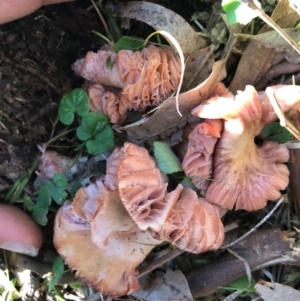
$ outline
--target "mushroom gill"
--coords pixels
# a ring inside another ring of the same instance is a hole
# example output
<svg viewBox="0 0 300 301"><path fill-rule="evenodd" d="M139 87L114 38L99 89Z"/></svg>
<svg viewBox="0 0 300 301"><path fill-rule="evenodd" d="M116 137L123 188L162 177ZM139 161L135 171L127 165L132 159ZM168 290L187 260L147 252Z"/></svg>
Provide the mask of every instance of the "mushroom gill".
<svg viewBox="0 0 300 301"><path fill-rule="evenodd" d="M186 175L190 177L194 185L199 189L201 194L204 195L212 179L212 171L213 167L212 160L212 156L214 151L215 145L220 137L223 125L222 120L218 119L212 120L206 119L195 127L188 137L188 146L187 151L183 159L182 167Z"/></svg>
<svg viewBox="0 0 300 301"><path fill-rule="evenodd" d="M262 105L258 94L252 86L247 86L244 92L239 91L235 97L229 95L226 97L214 97L206 101L193 110L193 114L203 118L220 118L224 119L224 128L221 137L216 146L214 154L214 164L213 179L206 193L205 197L210 201L228 209L244 209L248 211L257 210L265 207L268 200L275 201L280 197L280 190L287 188L289 172L287 167L283 163L288 161L289 155L288 151L286 147L275 142L265 141L261 145L257 145L254 138L259 135L266 123L272 121L270 118L265 119L265 116L269 116L272 111L272 107ZM276 118L276 114L272 119Z"/></svg>
<svg viewBox="0 0 300 301"><path fill-rule="evenodd" d="M110 51L102 51L100 50L96 53L88 52L86 57L75 62L72 69L78 74L88 80L98 84L115 87L123 89L122 108L126 108L141 111L147 107L159 104L176 90L180 80L181 68L179 56L175 53L171 47L163 48L159 48L153 45L150 45L141 51L122 50L117 53ZM108 67L107 63L108 58L113 66Z"/></svg>

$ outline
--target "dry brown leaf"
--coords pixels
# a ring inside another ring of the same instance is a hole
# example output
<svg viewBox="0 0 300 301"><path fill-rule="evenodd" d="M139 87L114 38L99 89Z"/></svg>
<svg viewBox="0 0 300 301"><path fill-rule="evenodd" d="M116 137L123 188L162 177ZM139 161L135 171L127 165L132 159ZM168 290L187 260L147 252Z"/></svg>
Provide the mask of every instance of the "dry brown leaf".
<svg viewBox="0 0 300 301"><path fill-rule="evenodd" d="M255 86L272 66L272 62L277 51L273 48L269 48L263 45L260 42L252 40L249 44L244 51L243 55L238 65L235 75L228 88L234 95L239 90L243 90L246 85L251 85Z"/></svg>
<svg viewBox="0 0 300 301"><path fill-rule="evenodd" d="M168 269L165 274L159 271L153 274L149 274L140 279L140 283L141 289L138 291L133 293L134 296L141 299L149 301L154 301L158 300L165 301L175 301L173 300L181 301L192 301L193 299L186 278L180 270L173 271Z"/></svg>
<svg viewBox="0 0 300 301"><path fill-rule="evenodd" d="M267 47L271 48L275 48L279 51L282 51L291 48L290 44L275 31L274 30L268 32L256 35L239 34L234 34L235 37L259 41ZM300 32L300 28L292 28L283 30L296 42L298 42L298 40Z"/></svg>
<svg viewBox="0 0 300 301"><path fill-rule="evenodd" d="M257 293L261 295L262 298L266 301L279 301L296 300L300 300L300 292L297 290L291 287L277 283L273 283L267 282L263 280L260 280L255 286L254 288Z"/></svg>
<svg viewBox="0 0 300 301"><path fill-rule="evenodd" d="M132 124L119 128L121 130L127 131L133 139L145 139L159 134L173 127L175 127L183 121L185 117L189 115L192 109L198 105L207 98L213 91L217 84L226 77L226 72L225 65L227 60L223 59L213 64L213 70L208 79L193 89L179 95L178 100L179 106L179 110L183 116L179 115L176 108L176 98L172 97L165 101L150 117L146 117Z"/></svg>
<svg viewBox="0 0 300 301"><path fill-rule="evenodd" d="M277 5L272 14L271 17L276 24L282 28L292 28L296 25L300 18L298 14L290 5L289 0L281 0ZM259 34L270 31L272 30L270 26L266 25L264 25L264 27L260 30Z"/></svg>
<svg viewBox="0 0 300 301"><path fill-rule="evenodd" d="M249 45L247 46L239 63L234 77L229 86L229 90L234 94L238 90L243 90L246 85L252 85L263 90L270 79L269 76L271 75L267 73L271 68L285 59L290 62L295 63L299 63L299 55L276 31L272 31L254 36L240 34L236 34L237 37L250 39ZM293 40L297 41L300 31L299 29L287 29L286 32ZM266 74L267 78L264 78Z"/></svg>
<svg viewBox="0 0 300 301"><path fill-rule="evenodd" d="M212 71L212 67L214 62L214 50L215 48L212 44L211 46L201 49L191 54L188 58L186 63L184 76L182 88L182 91L186 91L190 89L195 87L208 78Z"/></svg>
<svg viewBox="0 0 300 301"><path fill-rule="evenodd" d="M114 15L118 17L125 17L135 19L144 22L151 26L157 30L164 30L168 32L177 40L181 47L183 53L191 53L207 46L207 41L196 33L193 29L181 16L170 10L160 5L153 3L138 1L133 1L126 3L120 3L117 7Z"/></svg>

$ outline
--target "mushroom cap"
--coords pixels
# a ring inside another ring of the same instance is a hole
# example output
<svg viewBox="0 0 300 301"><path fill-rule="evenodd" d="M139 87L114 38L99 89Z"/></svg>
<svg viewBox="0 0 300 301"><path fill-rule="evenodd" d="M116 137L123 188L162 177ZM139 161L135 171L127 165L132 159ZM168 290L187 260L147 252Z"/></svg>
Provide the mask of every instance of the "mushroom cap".
<svg viewBox="0 0 300 301"><path fill-rule="evenodd" d="M124 147L125 157L121 163L118 172L119 190L120 196L125 207L134 221L136 222L139 228L143 231L151 229L155 232L159 232L167 217L173 205L171 202L166 202L165 197L167 189L168 181L167 177L159 171L153 158L151 157L146 149L130 143L125 143Z"/></svg>
<svg viewBox="0 0 300 301"><path fill-rule="evenodd" d="M203 198L199 199L195 191L189 188L185 188L179 184L176 189L167 195L167 199L175 198L176 202L170 213L159 234L160 238L168 241L175 245L179 248L186 251L196 253L201 253L206 251L218 249L221 245L224 239L224 229L217 206L210 204Z"/></svg>
<svg viewBox="0 0 300 301"><path fill-rule="evenodd" d="M84 58L78 60L74 63L72 67L75 73L81 76L87 80L100 84L109 86L113 86L119 88L124 88L125 82L121 79L116 61L117 54L111 51L106 51L100 50L95 53L91 51L88 52ZM111 67L106 66L109 59L111 63Z"/></svg>
<svg viewBox="0 0 300 301"><path fill-rule="evenodd" d="M105 177L104 182L105 187L110 191L117 190L118 188L118 170L121 162L124 158L125 157L124 148L120 148L116 147L110 156L108 157L107 162L106 173Z"/></svg>
<svg viewBox="0 0 300 301"><path fill-rule="evenodd" d="M46 151L47 145L45 142L44 144L40 145L37 146L41 153L39 160L39 162L37 174L42 177L45 177L49 179L52 179L55 173L63 173L71 166L72 166L71 170L74 174L75 173L77 169L77 165L73 165L74 161L74 159L72 159L66 156L58 154L56 151Z"/></svg>
<svg viewBox="0 0 300 301"><path fill-rule="evenodd" d="M24 212L20 209L14 206L5 204L0 204L0 248L32 256L36 256L42 244L43 240L43 236L40 227Z"/></svg>
<svg viewBox="0 0 300 301"><path fill-rule="evenodd" d="M122 124L125 120L127 115L122 113L119 109L120 105L120 101L118 97L113 93L105 90L103 86L99 84L96 84L89 87L88 91L90 102L90 110L96 112L100 112L107 116L113 124Z"/></svg>
<svg viewBox="0 0 300 301"><path fill-rule="evenodd" d="M107 194L108 190L100 179L99 179L92 183L86 187L81 187L76 193L74 199L72 203L72 212L77 215L78 218L82 218L82 220L86 220L89 224L92 221L103 199Z"/></svg>
<svg viewBox="0 0 300 301"><path fill-rule="evenodd" d="M289 172L288 169L283 163L288 161L289 155L287 148L283 145L273 142L268 141L259 146L255 142L255 137L259 135L266 123L263 117L266 113L260 103L258 95L253 87L247 86L244 92L239 91L237 97L214 97L194 109L192 113L204 118L225 118L224 127L221 138L217 143L214 155L214 163L213 180L208 189L205 196L207 200L228 209L232 209L235 204L235 210L244 209L248 211L257 210L265 207L268 200L277 200L280 196L280 190L287 188Z"/></svg>
<svg viewBox="0 0 300 301"><path fill-rule="evenodd" d="M54 244L59 253L70 267L77 270L76 277L81 277L84 281L95 289L105 294L116 297L132 293L139 288L136 269L137 265L142 262L155 245L162 242L155 239L148 233L142 233L132 220L123 206L120 201L118 191L114 191L108 193L101 204L98 212L91 223L91 229L89 225L79 224L78 228L75 224L79 221L70 218L70 209L72 212L72 206L66 203L58 212L56 216L54 230Z"/></svg>
<svg viewBox="0 0 300 301"><path fill-rule="evenodd" d="M204 195L208 187L211 182L212 176L212 158L215 146L217 142L221 135L223 124L222 120L218 119L213 120L211 119L207 119L196 126L193 130L189 135L188 139L189 139L187 151L185 155L182 163L182 167L184 171L187 176L191 177L193 184L199 189L201 194Z"/></svg>

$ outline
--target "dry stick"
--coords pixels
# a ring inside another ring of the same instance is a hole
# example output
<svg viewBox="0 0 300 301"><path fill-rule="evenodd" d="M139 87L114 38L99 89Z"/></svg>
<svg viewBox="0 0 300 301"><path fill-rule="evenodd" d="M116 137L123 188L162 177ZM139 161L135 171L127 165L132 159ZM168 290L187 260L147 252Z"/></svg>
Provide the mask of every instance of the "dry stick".
<svg viewBox="0 0 300 301"><path fill-rule="evenodd" d="M185 251L177 248L167 254L163 256L157 260L148 265L141 269L139 275L136 277L140 278L149 273L153 270L160 267L164 264L180 255Z"/></svg>
<svg viewBox="0 0 300 301"><path fill-rule="evenodd" d="M300 54L300 48L298 44L283 30L263 11L255 4L255 1L251 0L242 0L243 2L247 1L248 7L252 9L262 20L276 31L277 31L279 35L280 35Z"/></svg>
<svg viewBox="0 0 300 301"><path fill-rule="evenodd" d="M98 15L102 22L106 32L107 36L111 41L113 40L111 35L109 31L106 23L98 7L94 1L95 0L91 0L92 3Z"/></svg>
<svg viewBox="0 0 300 301"><path fill-rule="evenodd" d="M249 231L243 235L239 238L232 242L220 248L223 249L227 249L238 243L244 239L256 230L265 222L269 219L269 218L282 203L284 198L282 196L274 207L259 223Z"/></svg>

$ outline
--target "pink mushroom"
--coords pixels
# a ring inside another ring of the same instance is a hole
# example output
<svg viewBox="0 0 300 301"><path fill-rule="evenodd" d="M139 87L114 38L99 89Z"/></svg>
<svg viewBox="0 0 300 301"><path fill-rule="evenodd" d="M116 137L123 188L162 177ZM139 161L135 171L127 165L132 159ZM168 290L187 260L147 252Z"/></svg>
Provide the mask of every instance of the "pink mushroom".
<svg viewBox="0 0 300 301"><path fill-rule="evenodd" d="M90 107L91 111L97 112L101 112L108 117L113 124L121 124L125 121L127 114L127 107L122 106L122 97L120 101L117 95L111 92L105 90L103 86L99 84L96 84L89 87L88 91L90 102Z"/></svg>
<svg viewBox="0 0 300 301"><path fill-rule="evenodd" d="M167 177L157 169L154 159L149 156L147 149L126 142L122 149L116 148L107 161L107 173L103 181L99 180L85 188L81 188L77 193L73 203L66 202L56 215L54 231L54 244L59 253L70 267L77 270L76 276L81 278L97 290L114 297L132 293L139 288L137 267L155 246L166 240L185 250L198 253L218 248L222 243L224 236L224 229L216 207L198 198L195 192L180 185L173 192L167 193Z"/></svg>
<svg viewBox="0 0 300 301"><path fill-rule="evenodd" d="M122 107L140 111L149 106L158 105L172 93L177 89L180 79L181 68L179 56L175 53L171 47L162 49L151 45L141 51L121 50L117 54L111 51L103 51L99 50L97 53L89 52L86 57L75 62L73 66L74 71L86 79L102 85L111 86L123 89ZM110 59L112 66L107 68L107 60Z"/></svg>
<svg viewBox="0 0 300 301"><path fill-rule="evenodd" d="M139 284L136 276L137 274L136 268L153 248L162 241L153 238L149 232L144 233L139 229L130 217L120 201L118 191L114 191L108 193L102 201L97 213L91 222L83 223L84 215L79 219L74 218L79 214L74 212L71 205L67 203L60 209L56 216L54 230L54 243L57 250L68 265L77 271L75 276L82 278L86 283L102 293L115 297L129 294L139 289Z"/></svg>
<svg viewBox="0 0 300 301"><path fill-rule="evenodd" d="M24 212L18 208L14 206L5 204L0 204L0 248L32 256L36 256L43 242L43 238L41 230L37 224Z"/></svg>
<svg viewBox="0 0 300 301"><path fill-rule="evenodd" d="M199 189L201 194L204 195L212 179L212 156L214 151L215 145L220 137L223 125L223 121L219 119L211 120L207 119L196 126L190 134L188 138L188 148L182 163L182 167L184 171L187 176L191 177L193 184Z"/></svg>
<svg viewBox="0 0 300 301"><path fill-rule="evenodd" d="M219 248L224 238L224 229L220 217L218 208L204 201L204 199L199 200L195 192L191 189L178 185L176 189L168 193L166 190L166 176L160 172L156 166L155 161L151 158L146 149L126 142L124 147L125 159L121 162L118 173L120 197L125 207L133 219L141 230L145 231L149 230L157 238L168 241L182 249L191 252L198 253Z"/></svg>
<svg viewBox="0 0 300 301"><path fill-rule="evenodd" d="M97 290L114 297L125 295L139 289L139 284L137 278L137 267L154 247L162 241L155 238L148 232L141 231L131 218L120 200L117 188L117 172L119 164L124 157L123 149L116 148L107 161L107 173L103 181L99 180L92 184L79 190L76 194L73 203L66 202L56 215L54 230L54 242L56 249L70 267L77 270L76 276L82 279Z"/></svg>
<svg viewBox="0 0 300 301"><path fill-rule="evenodd" d="M74 166L74 159L59 154L55 151L46 151L47 145L45 142L44 144L40 145L37 146L40 151L41 151L41 155L39 159L39 162L38 171L36 172L39 176L49 178L47 179L52 179L55 173L64 173L67 169L71 167L71 172L74 173L78 170L77 169L76 163Z"/></svg>
<svg viewBox="0 0 300 301"><path fill-rule="evenodd" d="M186 251L196 253L202 253L211 250L215 250L219 248L223 242L224 238L224 229L217 206L210 204L203 198L198 198L197 194L192 189L184 187L179 184L175 190L166 195L166 201L174 203L173 199L177 200L176 201L167 218L167 219L159 233L156 234L158 238L168 241L179 248Z"/></svg>
<svg viewBox="0 0 300 301"><path fill-rule="evenodd" d="M235 98L230 94L226 97L214 97L206 101L192 111L193 114L203 118L220 118L224 119L224 128L221 138L217 144L214 154L214 164L213 179L206 193L205 197L210 201L228 209L244 209L249 211L261 209L266 206L267 200L276 201L280 196L280 190L287 188L289 172L287 167L283 163L288 161L289 155L288 151L286 147L275 142L265 141L260 145L256 143L255 139L260 133L266 124L276 119L276 115L270 103L266 101L266 94L262 93L259 95L252 86L247 86L244 92L239 91ZM282 107L288 107L281 92L275 86L274 89L279 97L278 100ZM292 89L299 91L299 86L297 89ZM298 91L298 99L300 95ZM297 97L293 97L295 101Z"/></svg>

